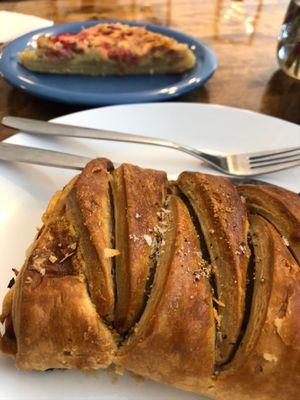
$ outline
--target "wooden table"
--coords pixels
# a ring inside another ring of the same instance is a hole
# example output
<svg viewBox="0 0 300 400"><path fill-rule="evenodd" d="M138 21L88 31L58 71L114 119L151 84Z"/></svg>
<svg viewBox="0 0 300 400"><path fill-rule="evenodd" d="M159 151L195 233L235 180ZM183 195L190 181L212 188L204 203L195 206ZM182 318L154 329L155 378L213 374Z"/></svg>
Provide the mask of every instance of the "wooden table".
<svg viewBox="0 0 300 400"><path fill-rule="evenodd" d="M178 101L219 104L243 108L257 111L300 124L300 82L286 76L279 70L276 61L276 52L277 36L288 4L288 0L248 0L231 2L223 0L80 0L31 0L29 1L1 1L0 10L9 10L36 15L53 20L57 23L82 20L105 18L118 18L128 20L134 20L163 25L182 31L204 41L215 49L218 58L219 68L213 77L205 86L179 98ZM0 117L7 114L43 119L49 119L67 113L79 110L79 107L65 105L39 99L14 88L0 78ZM13 133L8 129L0 126L0 140ZM246 22L247 34L242 24L245 19L241 11L236 8L246 7L247 18ZM231 16L230 22L226 19Z"/></svg>

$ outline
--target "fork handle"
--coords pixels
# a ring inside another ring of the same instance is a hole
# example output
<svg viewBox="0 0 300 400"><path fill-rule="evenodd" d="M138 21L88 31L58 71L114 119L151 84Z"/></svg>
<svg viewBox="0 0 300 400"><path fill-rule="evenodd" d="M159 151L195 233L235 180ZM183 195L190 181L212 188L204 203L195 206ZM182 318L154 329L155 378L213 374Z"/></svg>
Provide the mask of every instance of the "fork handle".
<svg viewBox="0 0 300 400"><path fill-rule="evenodd" d="M21 162L26 163L30 163L40 165L71 169L81 170L90 159L88 158L76 155L48 150L30 147L8 143L0 142L0 160Z"/></svg>
<svg viewBox="0 0 300 400"><path fill-rule="evenodd" d="M31 134L57 136L74 137L96 139L112 141L131 142L145 144L149 144L173 148L178 146L176 144L170 141L140 135L128 134L109 130L101 129L88 128L51 122L37 120L25 118L9 116L5 116L1 121L3 125L12 128Z"/></svg>
<svg viewBox="0 0 300 400"><path fill-rule="evenodd" d="M175 149L188 154L204 161L215 168L224 172L224 157L217 152L209 151L209 152L196 149L170 141L158 138L139 135L129 134L113 131L101 129L87 128L57 123L50 122L18 117L7 116L2 118L2 124L8 127L23 131L29 133L39 135L61 136L70 137L87 138L123 142L128 142L142 144L147 144Z"/></svg>

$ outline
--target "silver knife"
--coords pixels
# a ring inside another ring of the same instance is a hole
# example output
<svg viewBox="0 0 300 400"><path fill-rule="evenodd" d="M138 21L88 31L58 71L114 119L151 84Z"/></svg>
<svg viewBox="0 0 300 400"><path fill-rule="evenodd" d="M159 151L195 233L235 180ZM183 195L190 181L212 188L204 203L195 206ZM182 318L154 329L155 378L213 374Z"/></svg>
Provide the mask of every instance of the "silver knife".
<svg viewBox="0 0 300 400"><path fill-rule="evenodd" d="M28 163L40 165L71 169L81 170L92 159L81 156L66 153L30 147L8 143L0 142L0 160Z"/></svg>

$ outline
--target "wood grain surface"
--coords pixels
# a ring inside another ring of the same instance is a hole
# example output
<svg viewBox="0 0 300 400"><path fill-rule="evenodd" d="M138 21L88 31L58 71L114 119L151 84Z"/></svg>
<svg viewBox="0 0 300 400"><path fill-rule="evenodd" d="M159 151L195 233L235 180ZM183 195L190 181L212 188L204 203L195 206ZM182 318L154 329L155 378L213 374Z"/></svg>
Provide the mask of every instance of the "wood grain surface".
<svg viewBox="0 0 300 400"><path fill-rule="evenodd" d="M0 1L0 10L7 10L36 15L52 20L56 23L95 19L104 19L116 18L140 21L161 25L180 30L206 43L214 48L217 54L219 66L214 76L205 86L180 97L176 101L211 103L243 108L260 112L300 124L300 82L288 77L277 68L276 55L277 36L289 1L279 0L247 0L241 1L215 0L68 0L31 0L27 1ZM82 107L69 106L49 101L42 100L13 87L0 78L0 118L5 115L14 115L47 120L54 117L83 109ZM10 135L13 131L0 126L0 140Z"/></svg>

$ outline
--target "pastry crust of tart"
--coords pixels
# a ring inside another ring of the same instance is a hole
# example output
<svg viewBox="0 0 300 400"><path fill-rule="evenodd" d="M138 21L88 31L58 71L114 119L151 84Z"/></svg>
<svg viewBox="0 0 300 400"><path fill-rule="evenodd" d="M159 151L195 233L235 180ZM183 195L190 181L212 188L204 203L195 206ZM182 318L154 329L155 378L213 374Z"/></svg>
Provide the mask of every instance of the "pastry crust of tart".
<svg viewBox="0 0 300 400"><path fill-rule="evenodd" d="M13 288L6 296L1 317L6 327L5 333L0 342L1 350L8 354L15 354L15 365L22 370L44 370L52 368L62 368L95 369L108 367L111 363L116 349L115 338L110 329L102 321L91 299L86 278L86 261L84 252L79 243L79 237L66 211L66 200L78 182L76 177L51 201L45 216L45 224L40 231L36 239L28 251L25 263L17 277Z"/></svg>
<svg viewBox="0 0 300 400"><path fill-rule="evenodd" d="M299 369L300 355L299 315L300 303L300 289L299 266L291 254L277 231L269 222L259 215L250 215L250 232L255 254L255 276L252 303L248 324L241 343L233 360L218 377L216 384L217 389L214 398L221 398L225 400L249 399L249 398L265 400L273 399L284 400L296 399L299 395L300 379Z"/></svg>
<svg viewBox="0 0 300 400"><path fill-rule="evenodd" d="M80 175L66 200L66 210L68 215L75 227L78 237L78 244L85 257L85 273L92 302L95 304L97 311L101 317L106 317L111 318L114 310L114 289L112 273L113 258L106 255L113 250L113 225L112 208L110 196L110 183L109 170L113 169L112 163L105 159L98 158L89 162Z"/></svg>
<svg viewBox="0 0 300 400"><path fill-rule="evenodd" d="M239 185L238 189L251 212L261 215L275 226L278 231L282 236L286 244L300 265L300 199L299 195L283 188L264 185Z"/></svg>
<svg viewBox="0 0 300 400"><path fill-rule="evenodd" d="M219 364L226 362L230 356L238 339L245 308L245 290L249 250L247 244L248 225L247 210L240 197L236 187L226 178L193 172L183 172L178 178L178 186L190 202L197 216L204 238L214 273L216 286L216 295L221 305L216 316L218 323L218 329L221 334L217 341L217 360Z"/></svg>
<svg viewBox="0 0 300 400"><path fill-rule="evenodd" d="M125 332L129 330L140 316L145 300L145 291L151 268L153 262L151 256L155 240L156 230L159 220L159 214L163 205L166 191L167 177L165 172L148 169L144 169L128 164L123 164L113 172L112 189L114 199L116 247L120 253L116 258L116 276L117 298L115 310L115 325L119 332Z"/></svg>
<svg viewBox="0 0 300 400"><path fill-rule="evenodd" d="M210 267L203 260L196 231L190 218L189 213L182 200L175 196L171 196L161 222L162 232L162 240L157 256L157 266L151 294L141 319L136 325L133 333L118 351L115 362L132 371L155 380L189 390L193 387L201 388L202 392L206 393L210 384L214 366L215 328L211 290L206 269Z"/></svg>

